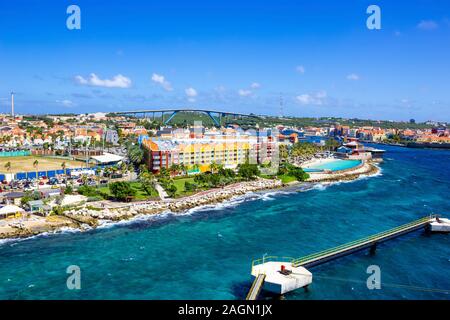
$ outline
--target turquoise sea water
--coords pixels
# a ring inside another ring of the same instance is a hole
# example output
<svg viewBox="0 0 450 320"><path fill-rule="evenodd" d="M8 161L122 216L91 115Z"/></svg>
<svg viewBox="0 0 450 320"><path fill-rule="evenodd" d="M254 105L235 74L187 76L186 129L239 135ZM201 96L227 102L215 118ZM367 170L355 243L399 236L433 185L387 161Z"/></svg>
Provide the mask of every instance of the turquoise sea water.
<svg viewBox="0 0 450 320"><path fill-rule="evenodd" d="M243 299L250 285L250 264L252 259L261 257L265 253L282 256L300 256L341 244L399 225L432 213L440 213L450 217L450 151L382 147L387 149L381 175L352 182L326 186L318 185L308 191L301 191L305 186L279 192L257 194L214 209L204 209L181 216L170 215L83 233L69 233L45 236L0 244L0 299ZM450 294L441 291L450 288L450 235L442 234L429 235L418 231L411 234L380 245L374 257L362 252L311 269L314 279L308 293L301 290L285 295L285 299L450 299ZM66 267L77 264L81 269L81 291L71 291L66 288ZM381 269L382 290L368 290L366 286L366 270L369 265L378 265Z"/></svg>
<svg viewBox="0 0 450 320"><path fill-rule="evenodd" d="M334 161L330 161L325 163L312 166L303 170L306 172L312 172L320 170L326 170L337 171L349 169L357 166L361 164L361 160L342 160L338 159Z"/></svg>

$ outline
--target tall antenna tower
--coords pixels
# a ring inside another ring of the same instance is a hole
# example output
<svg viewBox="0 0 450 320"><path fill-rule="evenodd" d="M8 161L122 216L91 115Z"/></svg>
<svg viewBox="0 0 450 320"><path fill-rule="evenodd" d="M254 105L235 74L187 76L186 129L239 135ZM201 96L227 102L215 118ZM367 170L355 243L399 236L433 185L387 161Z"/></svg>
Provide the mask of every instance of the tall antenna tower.
<svg viewBox="0 0 450 320"><path fill-rule="evenodd" d="M279 108L280 116L279 114L280 118L283 117L283 97L281 92L280 95L279 106L280 110Z"/></svg>
<svg viewBox="0 0 450 320"><path fill-rule="evenodd" d="M12 90L11 95L11 115L14 120L14 115L15 117L14 112L14 93Z"/></svg>

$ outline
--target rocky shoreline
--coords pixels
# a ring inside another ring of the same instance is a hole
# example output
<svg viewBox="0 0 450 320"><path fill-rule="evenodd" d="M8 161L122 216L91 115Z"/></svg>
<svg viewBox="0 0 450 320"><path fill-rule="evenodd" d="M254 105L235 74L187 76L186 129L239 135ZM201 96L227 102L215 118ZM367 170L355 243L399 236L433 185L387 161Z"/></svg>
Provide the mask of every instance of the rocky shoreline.
<svg viewBox="0 0 450 320"><path fill-rule="evenodd" d="M175 213L183 212L197 207L216 204L229 200L234 197L241 196L251 192L274 189L278 189L292 184L283 184L280 180L260 179L253 181L236 183L225 187L201 192L194 195L178 199L174 199L158 201L148 201L136 203L130 203L118 208L94 208L88 204L82 208L73 209L66 211L61 216L37 217L33 217L33 219L23 221L19 224L10 224L6 226L0 226L0 239L19 238L28 237L47 232L57 232L66 228L73 228L83 230L95 228L105 222L116 222L124 220L129 220L137 216L144 215L154 215L169 211ZM362 166L337 173L330 173L312 174L308 182L334 182L355 180L363 175L368 176L377 174L381 170L377 166L370 162L366 162Z"/></svg>

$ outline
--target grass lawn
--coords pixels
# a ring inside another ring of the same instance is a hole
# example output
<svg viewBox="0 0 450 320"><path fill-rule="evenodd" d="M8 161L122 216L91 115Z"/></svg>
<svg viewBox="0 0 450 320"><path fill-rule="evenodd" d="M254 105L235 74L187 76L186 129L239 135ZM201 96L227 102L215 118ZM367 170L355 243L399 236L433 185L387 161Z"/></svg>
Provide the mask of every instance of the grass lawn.
<svg viewBox="0 0 450 320"><path fill-rule="evenodd" d="M28 172L53 170L62 170L61 165L64 161L66 164L66 168L79 168L85 166L85 162L79 161L61 159L37 156L21 156L17 157L4 157L0 158L0 173L8 173L5 167L6 162L11 162L11 168L10 173L24 172ZM33 167L33 163L37 159L39 163L37 168Z"/></svg>
<svg viewBox="0 0 450 320"><path fill-rule="evenodd" d="M193 177L186 177L188 178L174 179L173 182L177 189L177 196L186 196L194 193L196 192L186 192L185 189L185 183L187 182L191 183L195 183Z"/></svg>
<svg viewBox="0 0 450 320"><path fill-rule="evenodd" d="M279 175L278 178L284 183L289 183L294 181L298 181L297 180L294 176L290 176L290 175L285 174L283 175Z"/></svg>
<svg viewBox="0 0 450 320"><path fill-rule="evenodd" d="M136 194L134 198L136 200L146 200L151 197L151 198L159 196L157 191L154 189L152 189L150 197L142 188L142 187L141 183L136 181L137 182L131 182L131 186L135 191L136 189ZM110 193L109 187L105 186L107 187L103 187L97 188L102 192L103 192L108 195L111 196L111 191Z"/></svg>

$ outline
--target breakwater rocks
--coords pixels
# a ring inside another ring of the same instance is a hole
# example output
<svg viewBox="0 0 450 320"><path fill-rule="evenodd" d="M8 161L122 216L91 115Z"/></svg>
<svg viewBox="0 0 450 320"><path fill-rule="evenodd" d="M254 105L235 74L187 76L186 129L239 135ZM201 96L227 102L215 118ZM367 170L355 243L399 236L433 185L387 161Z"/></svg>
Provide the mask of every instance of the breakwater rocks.
<svg viewBox="0 0 450 320"><path fill-rule="evenodd" d="M57 232L63 228L78 228L79 224L66 217L62 216L51 216L49 217L36 217L32 219L24 221L20 223L13 223L6 225L0 226L0 239L20 238L24 238L40 234L45 233Z"/></svg>
<svg viewBox="0 0 450 320"><path fill-rule="evenodd" d="M100 220L120 221L130 219L138 215L158 214L166 211L177 212L182 212L196 207L218 203L228 200L236 196L240 196L246 193L269 189L275 189L283 186L280 180L258 179L259 180L238 183L221 188L201 192L191 196L178 199L172 199L164 201L149 201L131 204L118 208L93 209L85 208L67 211L63 214L81 224L87 224L92 227L98 226Z"/></svg>
<svg viewBox="0 0 450 320"><path fill-rule="evenodd" d="M284 185L278 180L270 180L260 179L258 180L249 182L241 183L220 189L216 189L211 191L202 193L189 197L173 201L168 204L168 209L175 212L185 211L185 210L200 206L208 205L222 202L236 196L240 196L245 194L251 192L282 187Z"/></svg>

